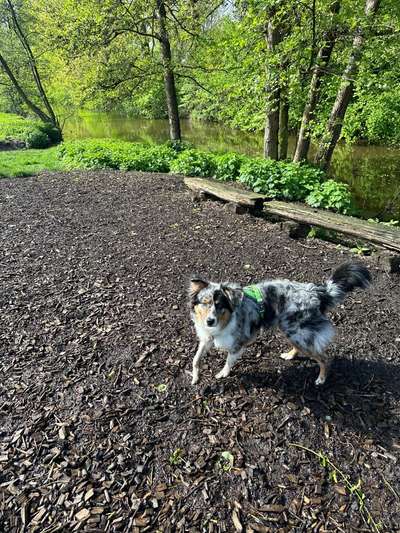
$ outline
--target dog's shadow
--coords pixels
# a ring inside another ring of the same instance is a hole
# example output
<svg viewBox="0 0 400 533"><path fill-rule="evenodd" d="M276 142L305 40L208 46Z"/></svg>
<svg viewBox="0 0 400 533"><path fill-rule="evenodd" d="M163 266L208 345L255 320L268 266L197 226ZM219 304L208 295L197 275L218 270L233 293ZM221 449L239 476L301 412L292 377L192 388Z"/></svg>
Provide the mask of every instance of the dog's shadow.
<svg viewBox="0 0 400 533"><path fill-rule="evenodd" d="M330 375L326 384L320 388L314 385L316 374L309 365L299 362L286 368L280 374L274 371L258 373L247 372L238 377L242 385L249 392L254 389L273 389L288 401L294 403L301 409L308 408L317 419L330 420L343 430L350 430L387 446L400 439L400 366L395 363L337 358L332 363Z"/></svg>

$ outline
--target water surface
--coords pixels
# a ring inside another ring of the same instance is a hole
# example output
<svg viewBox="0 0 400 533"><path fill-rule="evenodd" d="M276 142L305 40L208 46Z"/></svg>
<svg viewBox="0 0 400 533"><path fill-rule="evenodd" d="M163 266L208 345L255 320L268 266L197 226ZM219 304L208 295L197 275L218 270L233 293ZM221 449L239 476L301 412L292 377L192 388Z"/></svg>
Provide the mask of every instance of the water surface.
<svg viewBox="0 0 400 533"><path fill-rule="evenodd" d="M400 149L380 146L339 145L335 151L331 172L336 178L349 184L355 198L357 206L362 212L364 216L379 217L383 219L400 218ZM114 113L89 113L85 112L68 119L65 126L65 139L96 138L117 138L132 141L158 143L168 140L168 120L151 120L140 118L133 118ZM217 124L190 120L182 120L182 134L184 139L191 142L201 149L216 151L235 151L254 156L262 156L263 137L262 133L246 133ZM295 139L291 137L289 145L289 153L293 151Z"/></svg>

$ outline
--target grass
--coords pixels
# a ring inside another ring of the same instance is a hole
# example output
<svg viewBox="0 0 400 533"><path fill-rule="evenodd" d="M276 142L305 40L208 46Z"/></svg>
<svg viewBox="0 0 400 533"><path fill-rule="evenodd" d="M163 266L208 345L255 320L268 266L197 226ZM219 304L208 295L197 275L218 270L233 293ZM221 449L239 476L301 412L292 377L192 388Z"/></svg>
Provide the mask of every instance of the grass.
<svg viewBox="0 0 400 533"><path fill-rule="evenodd" d="M40 149L20 150L0 152L0 177L16 177L31 176L36 174L41 171L46 170L52 171L63 170L64 167L62 162L57 157L57 148L55 147L45 149Z"/></svg>
<svg viewBox="0 0 400 533"><path fill-rule="evenodd" d="M26 130L30 126L35 123L34 121L28 120L20 116L14 114L6 113L0 113L0 140L15 139L19 140L23 140Z"/></svg>

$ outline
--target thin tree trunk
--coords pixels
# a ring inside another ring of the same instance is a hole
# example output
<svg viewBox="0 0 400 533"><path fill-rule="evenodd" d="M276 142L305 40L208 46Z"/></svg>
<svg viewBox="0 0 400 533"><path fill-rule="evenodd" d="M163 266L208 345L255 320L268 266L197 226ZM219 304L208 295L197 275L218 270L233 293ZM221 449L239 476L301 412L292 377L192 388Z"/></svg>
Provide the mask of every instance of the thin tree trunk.
<svg viewBox="0 0 400 533"><path fill-rule="evenodd" d="M279 159L283 160L287 159L288 149L288 137L289 133L288 129L289 109L289 104L286 93L285 96L281 95L280 109L279 126Z"/></svg>
<svg viewBox="0 0 400 533"><path fill-rule="evenodd" d="M10 0L7 0L7 4L10 10L15 31L26 53L33 77L40 97L46 110L51 123L58 129L60 129L59 124L53 109L48 99L45 91L36 65L36 61L34 55L18 21L14 6Z"/></svg>
<svg viewBox="0 0 400 533"><path fill-rule="evenodd" d="M321 84L325 73L325 70L329 63L335 43L335 31L333 27L331 30L324 35L324 43L319 50L314 67L307 99L303 113L301 125L297 141L295 153L293 159L294 162L299 162L303 160L307 160L308 153L310 145L310 124L314 118L315 110L319 100ZM332 14L337 14L340 9L340 1L335 1L331 7Z"/></svg>
<svg viewBox="0 0 400 533"><path fill-rule="evenodd" d="M44 122L48 122L52 123L51 118L30 100L9 67L4 57L0 53L0 64L3 70L8 77L15 88L17 92L25 104L30 108L32 112L38 116L38 118Z"/></svg>
<svg viewBox="0 0 400 533"><path fill-rule="evenodd" d="M279 119L280 93L279 74L274 70L268 67L267 76L267 80L265 88L266 94L266 121L264 137L264 157L276 160L278 159L278 151L279 141L278 137L279 131ZM274 53L276 46L281 40L281 35L279 29L272 24L274 23L270 20L267 25L266 36L267 46L271 53Z"/></svg>
<svg viewBox="0 0 400 533"><path fill-rule="evenodd" d="M349 104L352 98L354 90L354 84L358 71L359 64L362 53L364 42L363 30L360 26L356 31L353 41L351 52L347 65L342 76L342 81L337 94L328 122L325 134L319 146L315 161L321 168L325 170L329 168L334 150L340 137L344 118ZM372 16L376 13L379 6L379 0L366 0L365 16Z"/></svg>
<svg viewBox="0 0 400 533"><path fill-rule="evenodd" d="M170 43L166 25L166 14L164 0L157 0L157 6L159 21L160 44L164 71L164 82L168 114L170 135L170 139L180 141L181 137L180 119L179 114L175 81L174 73L172 63L172 57Z"/></svg>

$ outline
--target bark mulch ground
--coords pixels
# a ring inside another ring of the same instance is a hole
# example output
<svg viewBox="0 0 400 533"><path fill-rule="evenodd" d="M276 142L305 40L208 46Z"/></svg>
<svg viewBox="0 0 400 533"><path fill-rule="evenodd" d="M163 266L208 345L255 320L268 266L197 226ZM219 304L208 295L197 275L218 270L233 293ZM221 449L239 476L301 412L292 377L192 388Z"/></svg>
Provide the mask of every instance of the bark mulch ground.
<svg viewBox="0 0 400 533"><path fill-rule="evenodd" d="M323 241L294 241L267 221L247 215L237 216L215 201L194 205L180 179L172 176L111 172L48 174L35 178L0 181L0 309L0 531L108 531L249 532L400 531L400 330L400 278L383 272L374 258L364 259L375 279L372 289L352 295L332 313L339 334L329 353L335 358L329 383L320 390L313 385L318 370L312 361L284 362L276 356L288 347L280 333L268 333L248 350L229 378L217 383L214 376L223 363L223 356L215 352L205 360L200 386L190 386L190 367L196 344L186 305L186 282L191 272L247 283L263 278L280 277L319 282L327 278L332 269L353 254Z"/></svg>

